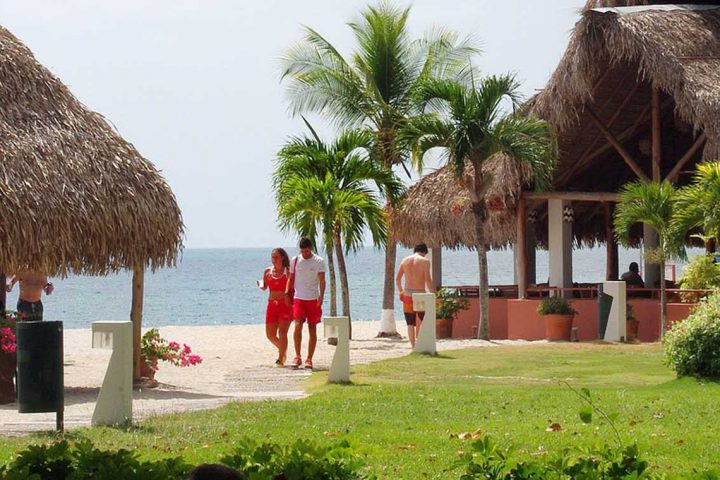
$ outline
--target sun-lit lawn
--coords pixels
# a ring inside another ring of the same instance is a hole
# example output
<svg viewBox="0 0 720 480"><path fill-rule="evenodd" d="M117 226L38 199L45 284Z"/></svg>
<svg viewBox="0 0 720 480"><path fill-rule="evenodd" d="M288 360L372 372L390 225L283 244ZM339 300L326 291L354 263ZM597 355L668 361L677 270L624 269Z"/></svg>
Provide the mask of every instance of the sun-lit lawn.
<svg viewBox="0 0 720 480"><path fill-rule="evenodd" d="M322 443L347 439L358 453L367 455L368 470L382 478L458 478L460 470L453 467L459 450L467 447L467 443L451 435L479 430L499 441L515 444L516 454L534 458L560 451L563 447L616 441L611 429L596 416L592 424L584 425L577 414L584 402L566 386L589 388L595 401L609 413L618 412L616 426L625 443L637 442L652 466L671 474L709 469L717 463L720 444L719 384L677 378L663 363L660 345L563 344L559 345L491 348L447 352L435 357L413 355L353 369L352 386L325 385L326 372L313 375L307 386L314 394L306 400L286 402L236 403L216 410L160 417L141 422L130 430L99 428L78 430L65 434L65 438L87 437L104 449L134 448L145 458L181 455L189 462L217 461L220 456L230 452L240 437L268 438L282 443L305 437ZM1 463L6 462L15 450L27 444L50 441L50 436L36 435L19 438L0 438ZM560 423L562 431L546 431L551 423Z"/></svg>

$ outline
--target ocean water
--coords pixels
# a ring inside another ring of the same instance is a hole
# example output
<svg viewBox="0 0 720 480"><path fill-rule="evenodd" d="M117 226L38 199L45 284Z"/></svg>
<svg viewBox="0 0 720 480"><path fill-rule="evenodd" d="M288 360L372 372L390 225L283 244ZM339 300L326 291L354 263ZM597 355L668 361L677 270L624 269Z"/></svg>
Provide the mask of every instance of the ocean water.
<svg viewBox="0 0 720 480"><path fill-rule="evenodd" d="M153 274L148 272L145 277L145 288L143 326L252 324L264 322L264 312L267 293L259 290L255 282L269 263L270 248L238 248L234 249L186 249L177 268L160 270ZM53 294L43 298L46 320L63 320L65 328L89 328L92 321L129 319L131 303L131 273L124 272L106 277L75 276L65 279L51 279L56 287ZM380 318L382 295L384 256L382 251L366 248L347 257L350 291L351 315L358 320L376 320ZM470 251L443 251L443 284L448 285L477 285L478 272L477 253ZM599 282L605 277L605 248L575 250L573 254L574 282ZM513 255L511 250L488 252L490 284L513 284ZM537 280L547 279L548 265L547 251L537 251ZM640 261L640 250L622 250L618 253L622 272L631 261ZM17 300L17 287L7 298L8 306L14 306ZM405 249L398 249L398 261L412 252ZM400 304L396 302L396 318L401 318ZM297 248L286 248L291 256L297 252ZM326 292L325 309L327 313L329 294Z"/></svg>

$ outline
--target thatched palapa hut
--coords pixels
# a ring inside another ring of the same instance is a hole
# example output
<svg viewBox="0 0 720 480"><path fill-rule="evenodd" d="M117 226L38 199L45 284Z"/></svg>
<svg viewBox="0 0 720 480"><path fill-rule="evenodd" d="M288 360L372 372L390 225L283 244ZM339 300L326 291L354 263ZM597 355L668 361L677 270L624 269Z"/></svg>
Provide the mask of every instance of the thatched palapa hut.
<svg viewBox="0 0 720 480"><path fill-rule="evenodd" d="M132 314L138 343L141 323L143 270L175 265L182 244L183 226L180 210L169 186L154 166L116 132L103 117L82 105L59 79L37 62L30 50L6 29L0 28L0 197L0 272L11 272L27 268L55 276L74 274L103 275L123 269L134 270Z"/></svg>
<svg viewBox="0 0 720 480"><path fill-rule="evenodd" d="M720 1L695 2L691 5L672 5L665 2L623 0L617 1L590 0L586 5L572 33L567 50L545 89L533 98L527 110L531 114L547 120L557 133L560 153L552 191L540 194L524 191L516 205L508 204L508 215L516 216L518 252L528 252L526 230L533 230L539 245L550 248L551 260L550 284L562 287L572 285L571 268L563 266L553 279L553 256L569 256L572 245L593 245L605 242L608 248L607 278L617 278L617 248L613 240L611 216L618 189L629 180L669 180L679 184L685 184L698 161L720 158ZM507 228L491 234L494 242L508 243L514 240ZM518 258L518 277L522 283L527 281L527 258ZM634 238L652 244L649 232L638 229ZM461 231L463 226L443 226L445 232ZM447 219L463 217L446 210ZM420 183L410 191L410 198L422 187ZM563 232L553 238L553 229L559 229ZM456 247L460 242L455 241L443 246ZM567 265L561 258L555 264ZM401 230L400 241L406 240Z"/></svg>

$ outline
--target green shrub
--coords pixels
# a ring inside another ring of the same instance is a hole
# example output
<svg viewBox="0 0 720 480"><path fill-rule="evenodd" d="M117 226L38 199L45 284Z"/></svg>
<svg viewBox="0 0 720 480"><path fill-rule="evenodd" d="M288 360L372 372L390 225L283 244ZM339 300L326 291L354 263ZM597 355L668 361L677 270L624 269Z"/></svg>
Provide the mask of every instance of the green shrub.
<svg viewBox="0 0 720 480"><path fill-rule="evenodd" d="M684 289L714 289L720 287L720 265L714 263L714 256L703 254L701 255L696 255L688 265L684 269L682 277L678 281L679 286ZM699 295L694 293L683 293L681 298L685 301L698 301Z"/></svg>
<svg viewBox="0 0 720 480"><path fill-rule="evenodd" d="M568 301L562 297L556 296L558 297L549 297L542 300L537 309L537 313L540 315L550 315L554 314L563 315L568 315L575 314L576 312Z"/></svg>
<svg viewBox="0 0 720 480"><path fill-rule="evenodd" d="M469 299L460 297L456 290L454 291L446 289L440 289L437 291L436 304L436 318L441 319L455 319L460 311L469 309Z"/></svg>
<svg viewBox="0 0 720 480"><path fill-rule="evenodd" d="M674 369L678 376L696 376L712 378L720 378L720 291L703 300L687 319L674 324L663 340L666 362Z"/></svg>
<svg viewBox="0 0 720 480"><path fill-rule="evenodd" d="M323 446L304 440L297 440L294 444L284 447L274 443L259 443L246 437L232 454L223 458L221 462L239 471L246 478L256 480L272 480L276 479L295 480L309 479L324 480L357 480L370 478L359 471L364 464L352 450L347 442L341 442L335 445Z"/></svg>

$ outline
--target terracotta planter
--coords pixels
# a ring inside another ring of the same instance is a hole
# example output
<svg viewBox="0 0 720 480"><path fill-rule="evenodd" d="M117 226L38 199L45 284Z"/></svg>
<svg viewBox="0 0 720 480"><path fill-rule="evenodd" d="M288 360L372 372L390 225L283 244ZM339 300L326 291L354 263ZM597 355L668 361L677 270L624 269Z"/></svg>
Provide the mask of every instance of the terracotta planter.
<svg viewBox="0 0 720 480"><path fill-rule="evenodd" d="M565 341L570 341L571 337L571 332L574 315L572 314L567 315L553 314L543 315L545 322L545 327L546 339L550 341L556 341L560 340Z"/></svg>
<svg viewBox="0 0 720 480"><path fill-rule="evenodd" d="M626 319L626 341L631 342L636 341L638 336L639 322L637 319Z"/></svg>
<svg viewBox="0 0 720 480"><path fill-rule="evenodd" d="M8 353L0 352L0 404L14 403L16 400L15 381L16 369L17 362L16 357L16 353Z"/></svg>
<svg viewBox="0 0 720 480"><path fill-rule="evenodd" d="M152 367L148 366L147 362L147 358L141 355L140 372L140 376L147 378L150 380L154 380L157 369L158 359L157 357L150 357L149 360Z"/></svg>
<svg viewBox="0 0 720 480"><path fill-rule="evenodd" d="M446 318L444 319L436 319L436 339L451 338L452 336L452 328L453 318Z"/></svg>

